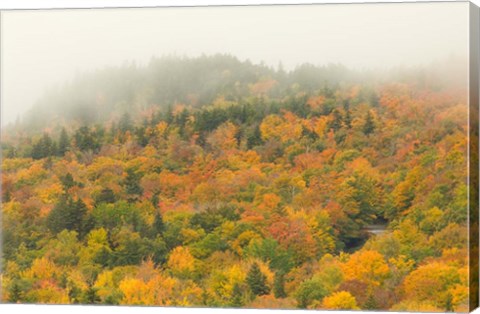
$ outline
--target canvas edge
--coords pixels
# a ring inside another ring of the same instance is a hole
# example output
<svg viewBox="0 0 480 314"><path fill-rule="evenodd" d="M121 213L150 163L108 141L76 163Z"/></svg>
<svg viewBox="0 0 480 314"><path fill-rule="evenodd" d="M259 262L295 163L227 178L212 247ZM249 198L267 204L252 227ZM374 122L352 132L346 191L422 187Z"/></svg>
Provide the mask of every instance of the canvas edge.
<svg viewBox="0 0 480 314"><path fill-rule="evenodd" d="M479 159L478 155L479 145L479 80L480 34L480 8L470 1L469 14L469 89L469 138L468 157L469 163L468 176L469 198L469 262L469 310L472 311L479 307L479 205Z"/></svg>
<svg viewBox="0 0 480 314"><path fill-rule="evenodd" d="M171 1L162 2L153 0L146 0L147 2L139 4L133 0L125 0L121 2L108 3L102 0L95 2L90 1L84 4L80 1L71 1L71 3L63 3L58 0L51 0L49 5L45 5L40 2L34 5L26 4L19 1L14 4L5 4L0 0L0 10L6 12L33 11L91 10L116 9L144 9L167 8L192 8L237 7L292 6L333 5L364 5L399 4L443 4L447 3L454 4L469 4L471 0L361 0L357 1L345 0L254 0L233 0L229 1L215 0L186 0L177 2Z"/></svg>

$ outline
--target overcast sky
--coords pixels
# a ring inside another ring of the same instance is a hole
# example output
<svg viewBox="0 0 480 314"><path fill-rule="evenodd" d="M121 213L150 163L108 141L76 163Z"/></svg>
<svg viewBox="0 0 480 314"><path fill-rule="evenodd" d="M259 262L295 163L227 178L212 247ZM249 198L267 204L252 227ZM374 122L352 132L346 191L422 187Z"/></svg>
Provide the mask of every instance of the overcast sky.
<svg viewBox="0 0 480 314"><path fill-rule="evenodd" d="M59 85L73 77L77 73L109 65L120 65L125 61L136 61L144 65L153 56L172 54L195 56L200 54L227 53L256 62L262 61L275 66L281 61L287 70L301 63L308 62L319 65L331 63L340 63L353 68L382 68L403 65L428 64L435 61L445 60L450 56L464 57L468 52L468 2L438 3L326 5L316 5L192 8L116 9L32 11L14 11L2 12L1 27L2 123L12 122L32 105L48 87Z"/></svg>

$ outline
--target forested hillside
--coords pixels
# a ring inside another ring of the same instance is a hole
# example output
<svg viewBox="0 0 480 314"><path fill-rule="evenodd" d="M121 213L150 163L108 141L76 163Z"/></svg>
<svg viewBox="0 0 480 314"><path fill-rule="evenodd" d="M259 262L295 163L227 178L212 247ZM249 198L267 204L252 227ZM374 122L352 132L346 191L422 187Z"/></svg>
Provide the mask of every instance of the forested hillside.
<svg viewBox="0 0 480 314"><path fill-rule="evenodd" d="M467 214L467 103L465 86L450 83L433 69L399 71L379 77L372 73L351 71L341 66L318 67L305 64L291 71L238 61L235 57L219 55L188 59L172 57L153 59L146 67L132 64L81 75L62 87L50 91L20 122L4 129L2 136L2 212L3 220L2 299L8 302L111 304L269 308L346 309L437 311L466 311L468 307ZM373 235L368 232L368 225L385 225L386 231Z"/></svg>

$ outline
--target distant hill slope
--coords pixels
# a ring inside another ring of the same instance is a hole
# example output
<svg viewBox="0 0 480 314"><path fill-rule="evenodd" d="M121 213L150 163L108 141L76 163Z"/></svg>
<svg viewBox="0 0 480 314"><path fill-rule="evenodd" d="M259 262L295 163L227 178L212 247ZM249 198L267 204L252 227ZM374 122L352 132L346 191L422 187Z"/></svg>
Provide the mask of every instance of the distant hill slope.
<svg viewBox="0 0 480 314"><path fill-rule="evenodd" d="M217 55L193 58L165 57L151 60L148 65L142 67L131 63L118 67L111 67L80 75L64 86L52 90L39 100L23 119L23 125L34 131L57 124L67 125L73 122L90 124L121 116L125 111L134 114L153 107L165 107L180 103L195 107L200 107L213 102L220 96L228 100L236 100L251 95L268 94L280 98L292 92L292 86L299 90L315 91L328 84L332 85L353 77L352 72L341 66L335 65L321 67L305 64L288 73L281 69L274 69L265 65L255 65L248 61L240 61L234 57L226 55ZM274 88L268 89L272 83Z"/></svg>

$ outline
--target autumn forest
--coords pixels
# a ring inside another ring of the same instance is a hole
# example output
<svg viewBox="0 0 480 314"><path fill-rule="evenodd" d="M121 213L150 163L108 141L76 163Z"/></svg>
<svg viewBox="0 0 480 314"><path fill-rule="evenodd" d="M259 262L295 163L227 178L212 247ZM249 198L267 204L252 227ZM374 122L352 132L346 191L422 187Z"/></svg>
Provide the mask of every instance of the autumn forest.
<svg viewBox="0 0 480 314"><path fill-rule="evenodd" d="M467 195L467 103L466 84L452 83L439 66L391 70L380 73L352 70L339 65L318 66L304 64L290 70L240 60L227 54L191 58L171 56L155 58L143 66L131 63L80 74L69 82L48 91L22 119L2 129L1 199L2 203L2 302L19 303L142 305L203 307L289 308L455 312L468 310Z"/></svg>

